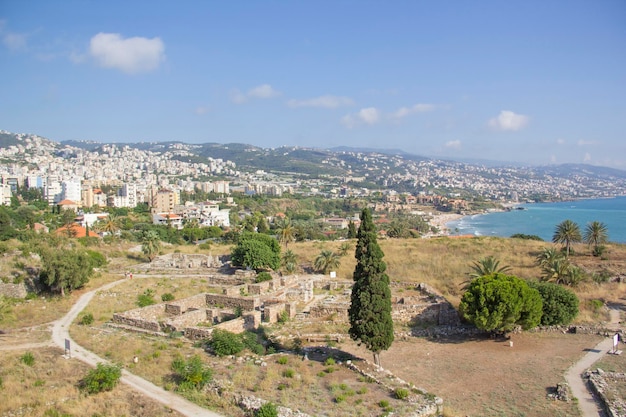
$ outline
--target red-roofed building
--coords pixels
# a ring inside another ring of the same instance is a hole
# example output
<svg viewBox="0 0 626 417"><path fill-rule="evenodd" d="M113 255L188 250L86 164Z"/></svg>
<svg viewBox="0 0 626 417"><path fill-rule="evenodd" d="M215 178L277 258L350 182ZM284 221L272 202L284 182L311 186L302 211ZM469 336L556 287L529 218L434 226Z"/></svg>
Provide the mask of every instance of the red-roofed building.
<svg viewBox="0 0 626 417"><path fill-rule="evenodd" d="M74 238L81 238L87 236L87 229L77 224L72 224L72 225L59 228L55 232L56 235L61 235ZM88 232L89 237L100 237L98 234L90 230Z"/></svg>

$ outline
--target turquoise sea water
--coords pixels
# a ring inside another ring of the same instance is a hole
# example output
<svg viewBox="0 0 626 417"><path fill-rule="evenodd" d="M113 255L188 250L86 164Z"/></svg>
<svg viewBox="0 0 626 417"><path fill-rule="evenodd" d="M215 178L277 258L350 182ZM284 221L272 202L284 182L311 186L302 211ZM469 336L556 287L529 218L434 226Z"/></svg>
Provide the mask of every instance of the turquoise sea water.
<svg viewBox="0 0 626 417"><path fill-rule="evenodd" d="M472 234L479 236L492 236L509 237L514 234L519 233L539 236L547 241L551 241L556 225L567 219L574 221L579 225L583 234L588 222L601 221L607 225L610 242L626 243L626 196L614 198L581 200L555 203L546 203L524 204L520 205L524 210L514 210L507 212L497 212L463 217L462 219L448 223L446 226L455 234L465 235Z"/></svg>

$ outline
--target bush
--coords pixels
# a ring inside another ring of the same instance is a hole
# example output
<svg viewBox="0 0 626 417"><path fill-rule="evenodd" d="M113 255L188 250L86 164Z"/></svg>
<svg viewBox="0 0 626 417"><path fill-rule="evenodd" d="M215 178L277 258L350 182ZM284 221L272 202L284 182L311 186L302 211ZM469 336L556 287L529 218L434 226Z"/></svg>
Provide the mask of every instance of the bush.
<svg viewBox="0 0 626 417"><path fill-rule="evenodd" d="M176 357L172 363L171 368L176 373L175 378L178 386L177 391L184 391L199 390L212 380L212 371L209 367L204 365L201 359L198 355L195 355L186 360L180 356Z"/></svg>
<svg viewBox="0 0 626 417"><path fill-rule="evenodd" d="M166 294L162 294L161 299L164 302L171 301L175 299L174 295L170 293L164 293Z"/></svg>
<svg viewBox="0 0 626 417"><path fill-rule="evenodd" d="M572 322L579 312L579 300L575 293L570 290L559 285L547 282L529 282L529 285L539 291L543 302L541 322L542 325L553 325L568 324Z"/></svg>
<svg viewBox="0 0 626 417"><path fill-rule="evenodd" d="M278 413L276 405L270 402L268 402L264 404L258 409L257 409L255 413L255 417L277 417Z"/></svg>
<svg viewBox="0 0 626 417"><path fill-rule="evenodd" d="M228 331L219 329L215 329L208 344L216 355L221 356L234 355L241 352L244 348L243 342L240 336Z"/></svg>
<svg viewBox="0 0 626 417"><path fill-rule="evenodd" d="M474 279L463 296L460 304L459 310L463 317L480 329L493 332L507 332L519 325L524 329L530 329L540 324L542 312L542 300L538 291L532 288L523 280L514 276L505 275L500 273L495 273Z"/></svg>
<svg viewBox="0 0 626 417"><path fill-rule="evenodd" d="M330 357L326 359L324 363L325 366L335 365L336 361L331 357Z"/></svg>
<svg viewBox="0 0 626 417"><path fill-rule="evenodd" d="M409 394L409 393L408 389L402 388L397 388L395 391L395 395L397 399L403 400L407 398Z"/></svg>
<svg viewBox="0 0 626 417"><path fill-rule="evenodd" d="M602 257L606 250L606 247L603 245L597 245L599 246L595 246L592 251L592 255L595 257Z"/></svg>
<svg viewBox="0 0 626 417"><path fill-rule="evenodd" d="M93 314L92 313L83 314L79 322L82 325L89 325L93 324L94 320Z"/></svg>
<svg viewBox="0 0 626 417"><path fill-rule="evenodd" d="M594 312L598 312L604 305L604 303L602 300L594 299L593 300L589 300L588 303L589 308L593 310Z"/></svg>
<svg viewBox="0 0 626 417"><path fill-rule="evenodd" d="M536 235L531 235L519 233L509 236L512 238L527 240L543 241L545 240Z"/></svg>
<svg viewBox="0 0 626 417"><path fill-rule="evenodd" d="M19 358L21 362L28 366L33 366L35 361L34 355L30 352L26 352Z"/></svg>
<svg viewBox="0 0 626 417"><path fill-rule="evenodd" d="M97 251L91 250L86 250L86 252L90 259L93 267L96 268L104 266L107 264L107 260L105 256L101 253Z"/></svg>
<svg viewBox="0 0 626 417"><path fill-rule="evenodd" d="M288 363L288 358L286 356L282 356L278 358L277 361L278 364L284 365Z"/></svg>
<svg viewBox="0 0 626 417"><path fill-rule="evenodd" d="M378 404L381 408L385 408L389 407L389 401L387 400L380 400Z"/></svg>
<svg viewBox="0 0 626 417"><path fill-rule="evenodd" d="M255 283L258 283L272 280L272 277L270 273L266 272L261 272L256 276L255 281Z"/></svg>
<svg viewBox="0 0 626 417"><path fill-rule="evenodd" d="M154 305L156 302L153 297L154 297L154 291L150 289L146 289L143 294L138 295L137 300L137 305L140 307L145 307L150 305Z"/></svg>
<svg viewBox="0 0 626 417"><path fill-rule="evenodd" d="M295 375L295 371L293 369L289 368L290 369L286 369L283 373L283 376L287 378L293 378Z"/></svg>
<svg viewBox="0 0 626 417"><path fill-rule="evenodd" d="M109 365L102 363L98 363L95 369L90 370L84 379L79 383L79 388L89 394L95 394L104 391L111 391L117 384L121 376L121 367L116 365Z"/></svg>

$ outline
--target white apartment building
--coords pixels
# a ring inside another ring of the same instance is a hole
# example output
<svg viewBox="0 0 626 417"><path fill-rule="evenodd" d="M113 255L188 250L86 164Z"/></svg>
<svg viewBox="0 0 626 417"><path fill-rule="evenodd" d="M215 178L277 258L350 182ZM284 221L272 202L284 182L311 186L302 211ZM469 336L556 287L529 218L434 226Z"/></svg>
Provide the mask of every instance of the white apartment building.
<svg viewBox="0 0 626 417"><path fill-rule="evenodd" d="M61 200L70 200L78 203L82 203L82 195L81 180L73 178L75 179L66 180L61 182L62 195Z"/></svg>
<svg viewBox="0 0 626 417"><path fill-rule="evenodd" d="M11 198L12 194L11 192L11 188L9 184L0 184L0 205L5 205L7 206L11 204Z"/></svg>

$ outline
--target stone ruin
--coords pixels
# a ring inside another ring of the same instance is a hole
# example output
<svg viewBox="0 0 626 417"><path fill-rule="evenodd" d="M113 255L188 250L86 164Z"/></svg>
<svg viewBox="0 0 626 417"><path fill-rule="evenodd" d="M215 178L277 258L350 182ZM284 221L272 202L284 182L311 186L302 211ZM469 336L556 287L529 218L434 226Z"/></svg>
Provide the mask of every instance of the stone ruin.
<svg viewBox="0 0 626 417"><path fill-rule="evenodd" d="M195 270L199 269L222 268L226 263L227 256L216 256L201 254L170 253L172 254L161 255L155 258L152 262L138 266L140 268L150 270L168 269Z"/></svg>
<svg viewBox="0 0 626 417"><path fill-rule="evenodd" d="M208 337L216 327L237 333L256 328L263 322L274 323L285 318L300 320L322 320L331 316L334 320L348 320L352 281L332 279L322 275L290 276L274 276L271 280L259 283L250 282L255 274L247 271L231 274L224 274L212 270L210 274L200 275L207 284L207 291L188 298L158 304L114 314L112 324L126 329L165 335L172 332L179 332L189 339L200 339ZM392 319L399 323L453 326L460 324L457 312L446 299L426 284L419 284L405 296L393 296L392 301ZM201 266L209 259L202 255L195 256L184 255L166 258L178 262L194 260ZM328 295L314 295L315 290L329 291ZM215 293L215 289L222 293Z"/></svg>

